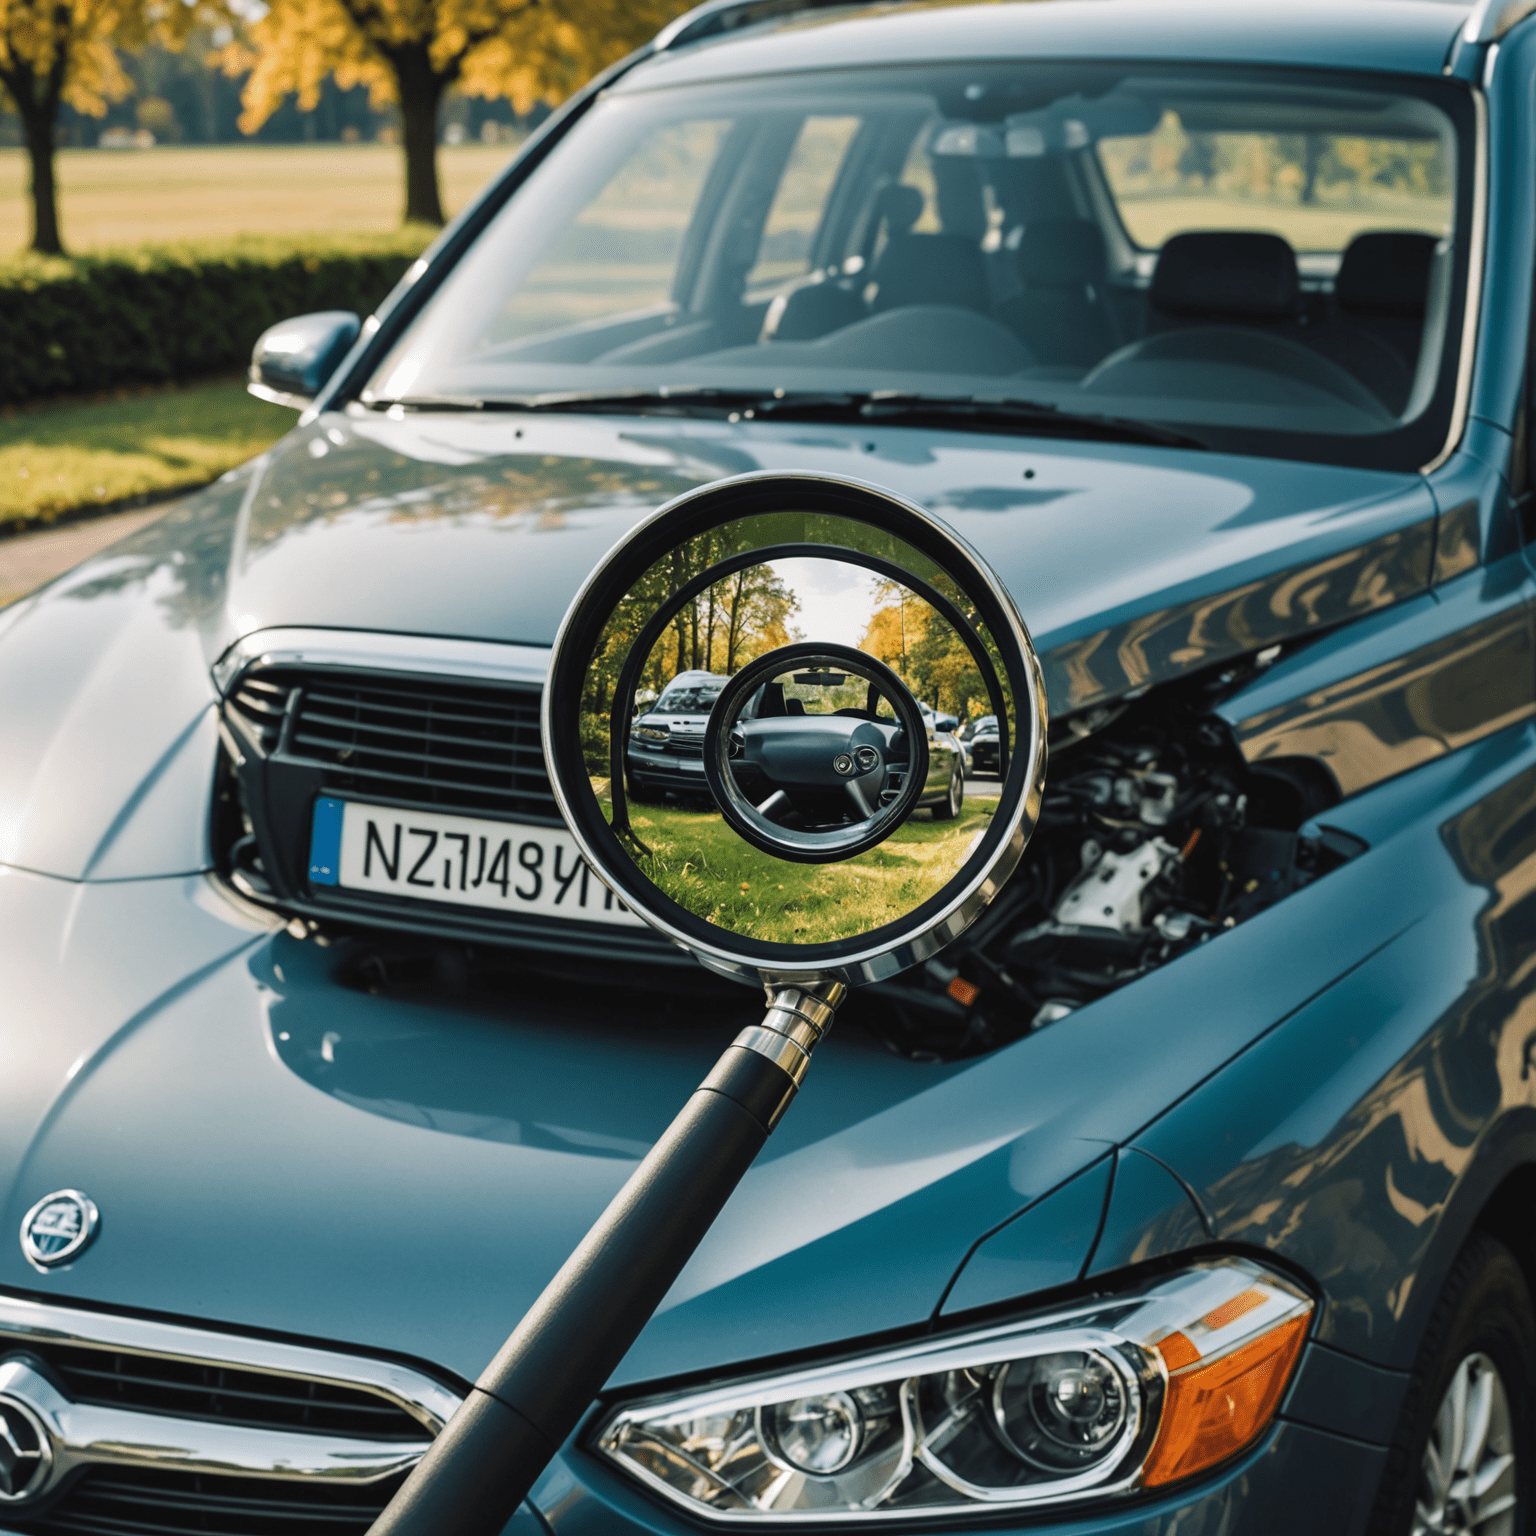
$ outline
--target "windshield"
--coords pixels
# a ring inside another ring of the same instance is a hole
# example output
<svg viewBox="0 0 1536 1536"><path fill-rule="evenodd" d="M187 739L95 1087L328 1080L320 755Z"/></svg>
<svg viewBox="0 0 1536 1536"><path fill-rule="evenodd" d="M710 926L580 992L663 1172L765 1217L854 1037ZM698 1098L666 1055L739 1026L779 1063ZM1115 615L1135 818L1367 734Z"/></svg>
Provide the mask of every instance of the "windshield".
<svg viewBox="0 0 1536 1536"><path fill-rule="evenodd" d="M696 682L675 683L667 688L654 708L657 713L708 716L726 680L722 679L702 684Z"/></svg>
<svg viewBox="0 0 1536 1536"><path fill-rule="evenodd" d="M1165 439L1233 451L1415 469L1443 447L1454 395L1471 187L1470 103L1443 81L1210 67L991 63L828 72L646 91L643 77L601 100L500 211L386 359L362 397L372 405L558 407L585 396L622 410L668 395L673 409L876 414L897 424L920 404L967 409L975 426L1038 433L1092 420L1110 434L1138 423L1169 431Z"/></svg>

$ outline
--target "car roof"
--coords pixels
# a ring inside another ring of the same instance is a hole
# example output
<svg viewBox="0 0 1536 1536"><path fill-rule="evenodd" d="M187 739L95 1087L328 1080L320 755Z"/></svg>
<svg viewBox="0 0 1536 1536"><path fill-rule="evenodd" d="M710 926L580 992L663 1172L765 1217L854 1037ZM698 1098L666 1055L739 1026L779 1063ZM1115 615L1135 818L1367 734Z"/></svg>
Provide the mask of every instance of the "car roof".
<svg viewBox="0 0 1536 1536"><path fill-rule="evenodd" d="M1438 76L1471 6L1444 0L1291 0L1261 5L1222 0L1016 0L1005 4L935 5L803 12L662 52L618 81L617 93L800 69L996 60L1000 57L1266 64Z"/></svg>

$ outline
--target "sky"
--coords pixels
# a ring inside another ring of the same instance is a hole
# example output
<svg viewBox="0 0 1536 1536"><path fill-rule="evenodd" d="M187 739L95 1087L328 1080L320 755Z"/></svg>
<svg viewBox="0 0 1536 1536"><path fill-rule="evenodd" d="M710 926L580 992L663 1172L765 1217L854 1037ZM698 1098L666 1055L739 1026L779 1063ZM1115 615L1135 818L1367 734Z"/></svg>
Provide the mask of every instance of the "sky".
<svg viewBox="0 0 1536 1536"><path fill-rule="evenodd" d="M772 568L799 598L800 608L792 622L798 626L806 640L858 646L875 609L875 584L878 579L872 571L838 561L810 558L797 558L773 562Z"/></svg>

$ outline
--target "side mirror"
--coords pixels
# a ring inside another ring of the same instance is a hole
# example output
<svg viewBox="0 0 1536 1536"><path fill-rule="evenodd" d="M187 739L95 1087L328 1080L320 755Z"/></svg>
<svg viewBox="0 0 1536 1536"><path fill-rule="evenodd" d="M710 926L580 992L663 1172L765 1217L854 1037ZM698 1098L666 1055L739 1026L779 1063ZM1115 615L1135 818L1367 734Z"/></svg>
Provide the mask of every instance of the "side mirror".
<svg viewBox="0 0 1536 1536"><path fill-rule="evenodd" d="M541 725L551 784L584 858L632 910L712 970L766 986L764 1021L741 1032L522 1321L372 1529L371 1536L495 1536L603 1388L793 1100L847 986L882 979L933 954L981 915L1019 861L1042 807L1047 713L1039 661L1007 591L975 553L924 510L870 486L813 475L756 474L716 483L681 497L632 529L594 570L570 607L554 645ZM686 640L694 668L725 679L706 720L676 745L700 762L699 788L677 806L632 795L661 745L633 732L636 698L675 677ZM917 701L938 676L962 677L999 723L999 797L964 808L958 752ZM639 997L631 1024L646 1027Z"/></svg>
<svg viewBox="0 0 1536 1536"><path fill-rule="evenodd" d="M300 410L316 397L356 340L362 327L355 312L326 311L295 317L268 328L255 342L248 377L248 391L260 399Z"/></svg>

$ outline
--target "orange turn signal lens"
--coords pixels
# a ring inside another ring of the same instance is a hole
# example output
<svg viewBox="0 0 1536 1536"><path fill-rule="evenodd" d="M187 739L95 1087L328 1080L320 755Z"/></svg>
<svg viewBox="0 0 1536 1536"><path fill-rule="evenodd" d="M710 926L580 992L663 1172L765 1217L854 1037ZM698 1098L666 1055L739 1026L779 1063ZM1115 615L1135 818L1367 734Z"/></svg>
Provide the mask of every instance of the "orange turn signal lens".
<svg viewBox="0 0 1536 1536"><path fill-rule="evenodd" d="M1178 1333L1160 1342L1170 1374L1160 1427L1142 1476L1145 1486L1165 1484L1211 1467L1246 1447L1266 1428L1276 1410L1304 1342L1310 1309L1211 1363L1178 1365L1189 1358L1188 1340L1182 1350L1173 1341L1185 1339Z"/></svg>

